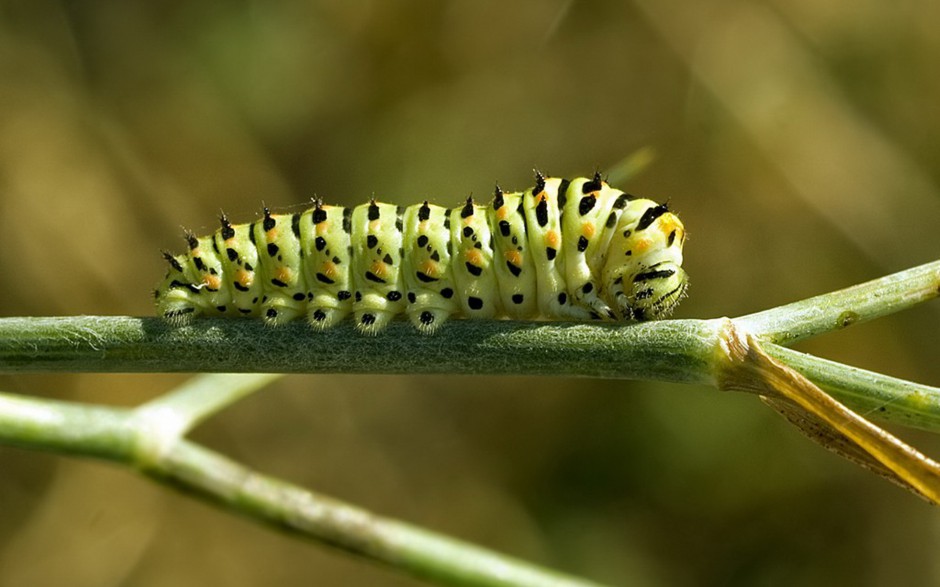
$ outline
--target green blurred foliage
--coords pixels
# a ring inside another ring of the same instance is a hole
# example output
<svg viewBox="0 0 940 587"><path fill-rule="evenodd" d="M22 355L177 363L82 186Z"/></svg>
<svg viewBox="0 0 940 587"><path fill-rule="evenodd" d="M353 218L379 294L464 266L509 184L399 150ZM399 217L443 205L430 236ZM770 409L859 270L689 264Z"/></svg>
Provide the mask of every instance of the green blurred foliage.
<svg viewBox="0 0 940 587"><path fill-rule="evenodd" d="M534 166L560 176L610 169L640 147L656 151L656 162L625 189L672 203L690 230L686 261L693 285L679 317L735 316L852 284L937 258L940 166L940 44L938 3L639 0L482 1L76 2L0 1L0 315L152 314L149 291L164 271L159 249L181 249L180 226L210 232L221 207L234 219L254 219L262 201L279 210L300 208L315 194L346 205L374 196L405 204L428 198L443 204L489 194L496 179L506 188L525 188ZM287 378L205 424L194 437L256 467L364 506L576 574L617 584L937 584L938 525L934 509L811 444L751 397L665 384L528 378L310 376ZM0 447L0 585L223 584L412 585L416 582L338 554L284 538L171 493L113 467ZM840 361L938 385L936 304L806 343L802 348ZM183 376L3 376L5 391L133 406L174 386ZM914 444L938 455L940 444L930 435L904 432Z"/></svg>

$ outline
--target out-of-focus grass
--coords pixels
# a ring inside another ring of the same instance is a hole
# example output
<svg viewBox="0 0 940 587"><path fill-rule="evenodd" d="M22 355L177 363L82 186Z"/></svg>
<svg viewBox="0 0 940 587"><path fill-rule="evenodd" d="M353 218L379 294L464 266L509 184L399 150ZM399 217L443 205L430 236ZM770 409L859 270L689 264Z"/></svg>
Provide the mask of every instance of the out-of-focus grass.
<svg viewBox="0 0 940 587"><path fill-rule="evenodd" d="M940 39L933 30L940 11L934 3L874 3L637 1L529 2L512 3L342 2L100 4L5 2L0 8L0 306L2 315L151 314L149 291L163 270L159 249L181 249L180 226L210 232L221 207L234 219L253 219L262 202L279 209L301 206L315 193L335 203L355 204L371 196L407 204L426 197L443 204L489 194L496 179L506 188L526 187L534 166L552 174L586 174L613 166L639 147L655 148L657 161L625 189L671 203L690 231L686 262L694 284L679 316L736 315L805 297L936 258L940 127ZM195 436L255 466L372 508L597 580L684 583L936 583L937 523L925 504L811 445L752 398L660 384L534 379L322 376L288 378L205 424ZM271 534L101 465L0 448L0 584L256 585L260 582L411 586L413 581ZM929 306L810 342L800 348L895 375L938 385L936 307ZM182 376L3 376L4 390L128 405L158 395ZM935 456L940 446L930 435L906 435Z"/></svg>

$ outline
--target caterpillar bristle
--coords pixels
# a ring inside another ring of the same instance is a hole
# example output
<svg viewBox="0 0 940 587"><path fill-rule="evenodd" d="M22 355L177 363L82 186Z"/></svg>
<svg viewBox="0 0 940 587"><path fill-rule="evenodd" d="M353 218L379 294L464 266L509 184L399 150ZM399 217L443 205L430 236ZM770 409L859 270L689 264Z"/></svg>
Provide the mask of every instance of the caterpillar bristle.
<svg viewBox="0 0 940 587"><path fill-rule="evenodd" d="M199 245L198 240L194 233L185 229L183 237L186 242L189 249L193 250L197 249Z"/></svg>

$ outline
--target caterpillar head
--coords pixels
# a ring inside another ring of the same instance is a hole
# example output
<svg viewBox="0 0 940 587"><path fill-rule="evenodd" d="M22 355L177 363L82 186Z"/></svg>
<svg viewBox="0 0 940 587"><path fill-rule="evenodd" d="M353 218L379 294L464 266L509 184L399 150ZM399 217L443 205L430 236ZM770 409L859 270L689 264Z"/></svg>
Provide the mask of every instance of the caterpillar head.
<svg viewBox="0 0 940 587"><path fill-rule="evenodd" d="M611 243L604 269L603 278L609 304L617 310L623 320L650 320L667 317L686 294L688 286L688 276L682 268L682 249L685 239L683 223L667 207L648 200L633 200L623 214Z"/></svg>
<svg viewBox="0 0 940 587"><path fill-rule="evenodd" d="M629 283L620 282L621 287L615 295L620 313L625 320L653 320L667 317L685 296L688 288L688 275L675 261L664 261L634 274Z"/></svg>

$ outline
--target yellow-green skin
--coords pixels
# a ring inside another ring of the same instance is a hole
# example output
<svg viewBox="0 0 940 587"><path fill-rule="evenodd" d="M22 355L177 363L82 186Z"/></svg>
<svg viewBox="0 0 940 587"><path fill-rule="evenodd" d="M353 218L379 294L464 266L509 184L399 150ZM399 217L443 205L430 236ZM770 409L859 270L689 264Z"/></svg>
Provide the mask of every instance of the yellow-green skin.
<svg viewBox="0 0 940 587"><path fill-rule="evenodd" d="M314 202L314 207L297 215L274 215L266 209L262 220L233 226L223 214L221 228L211 236L188 238L190 252L176 256L165 254L171 268L155 293L159 313L175 326L187 323L196 315L260 317L273 326L304 316L316 330L328 329L351 313L359 330L370 335L381 331L394 316L405 313L419 331L431 334L450 317L577 320L643 320L666 317L686 293L688 279L681 266L685 232L681 221L663 205L630 196L605 184L599 177L567 180L537 176L535 186L525 192L505 193L498 189L490 206L476 205L471 198L462 206L448 209L425 202L405 208L373 201L351 209Z"/></svg>

